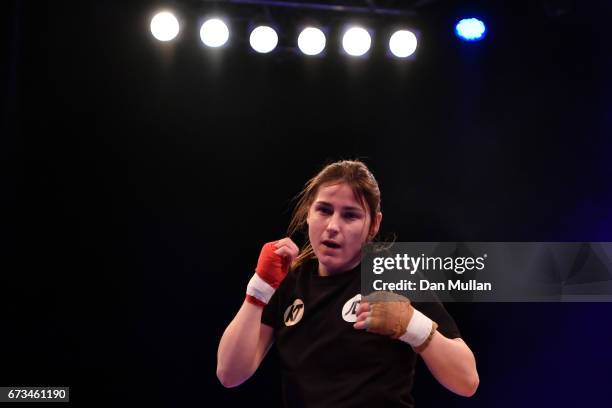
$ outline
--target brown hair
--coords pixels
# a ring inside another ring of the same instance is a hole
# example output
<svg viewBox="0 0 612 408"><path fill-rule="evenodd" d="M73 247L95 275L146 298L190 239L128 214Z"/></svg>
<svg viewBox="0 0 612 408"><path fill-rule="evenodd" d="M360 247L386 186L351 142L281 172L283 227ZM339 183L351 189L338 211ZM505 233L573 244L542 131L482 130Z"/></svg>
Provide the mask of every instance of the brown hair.
<svg viewBox="0 0 612 408"><path fill-rule="evenodd" d="M380 210L380 191L376 180L368 168L363 162L356 160L342 160L327 165L315 176L306 183L303 190L296 197L297 203L292 215L287 234L291 236L295 233L306 229L308 213L311 205L316 197L319 187L327 183L346 183L351 187L355 196L370 213L370 229L376 219L376 215ZM306 241L292 267L293 270L302 264L307 260L315 258L314 252L307 236Z"/></svg>

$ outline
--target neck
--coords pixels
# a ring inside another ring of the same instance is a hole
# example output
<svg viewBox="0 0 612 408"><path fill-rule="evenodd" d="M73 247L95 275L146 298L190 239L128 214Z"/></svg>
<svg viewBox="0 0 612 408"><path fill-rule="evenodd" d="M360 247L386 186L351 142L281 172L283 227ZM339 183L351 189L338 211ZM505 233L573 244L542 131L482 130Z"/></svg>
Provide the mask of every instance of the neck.
<svg viewBox="0 0 612 408"><path fill-rule="evenodd" d="M352 262L346 267L344 267L340 269L329 269L324 265L319 262L318 272L319 276L332 276L340 274L351 270L355 268L361 261L360 256L357 259Z"/></svg>

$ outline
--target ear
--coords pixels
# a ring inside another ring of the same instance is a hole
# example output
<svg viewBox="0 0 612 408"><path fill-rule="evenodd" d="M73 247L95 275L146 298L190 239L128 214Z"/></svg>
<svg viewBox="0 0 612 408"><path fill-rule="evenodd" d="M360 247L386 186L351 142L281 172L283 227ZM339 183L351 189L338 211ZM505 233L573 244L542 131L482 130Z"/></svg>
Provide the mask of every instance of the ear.
<svg viewBox="0 0 612 408"><path fill-rule="evenodd" d="M381 212L377 212L374 220L373 220L368 238L371 239L378 233L382 219L382 214Z"/></svg>

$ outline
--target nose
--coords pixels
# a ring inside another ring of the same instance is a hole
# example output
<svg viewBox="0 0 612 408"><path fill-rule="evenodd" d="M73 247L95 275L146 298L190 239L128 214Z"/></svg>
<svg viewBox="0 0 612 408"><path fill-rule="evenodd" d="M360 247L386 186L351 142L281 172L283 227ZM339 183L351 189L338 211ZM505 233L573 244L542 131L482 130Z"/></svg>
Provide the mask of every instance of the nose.
<svg viewBox="0 0 612 408"><path fill-rule="evenodd" d="M329 216L328 223L326 229L329 235L333 236L339 232L341 219L340 218L340 214L336 211L330 218Z"/></svg>

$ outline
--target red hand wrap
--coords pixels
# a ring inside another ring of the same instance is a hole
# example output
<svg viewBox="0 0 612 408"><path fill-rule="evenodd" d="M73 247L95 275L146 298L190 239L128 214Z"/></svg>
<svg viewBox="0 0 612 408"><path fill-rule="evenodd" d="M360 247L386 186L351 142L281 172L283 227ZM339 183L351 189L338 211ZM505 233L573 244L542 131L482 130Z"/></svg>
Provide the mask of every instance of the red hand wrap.
<svg viewBox="0 0 612 408"><path fill-rule="evenodd" d="M269 242L264 245L260 253L256 269L257 275L267 283L274 288L278 288L278 287L287 274L290 262L290 259L281 256L274 253L278 248L275 247L276 242Z"/></svg>
<svg viewBox="0 0 612 408"><path fill-rule="evenodd" d="M248 294L247 293L245 300L248 302L257 306L263 307L267 304L257 298Z"/></svg>

